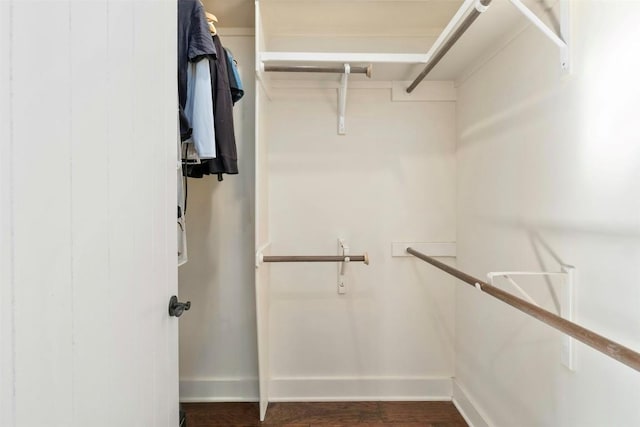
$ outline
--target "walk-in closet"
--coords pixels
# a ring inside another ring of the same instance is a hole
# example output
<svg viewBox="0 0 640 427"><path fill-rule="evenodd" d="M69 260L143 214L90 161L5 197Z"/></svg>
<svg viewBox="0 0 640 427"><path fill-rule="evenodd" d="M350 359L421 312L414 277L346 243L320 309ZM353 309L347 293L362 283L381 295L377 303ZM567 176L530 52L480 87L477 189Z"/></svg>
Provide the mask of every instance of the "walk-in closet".
<svg viewBox="0 0 640 427"><path fill-rule="evenodd" d="M636 117L640 95L640 1L622 0L61 0L54 2L0 1L0 308L0 425L10 427L186 427L245 426L634 427L640 425L640 141Z"/></svg>
<svg viewBox="0 0 640 427"><path fill-rule="evenodd" d="M473 425L630 425L637 421L640 386L638 373L426 264L406 251L409 246L541 308L634 348L638 333L637 309L620 310L621 303L602 288L604 255L597 246L627 247L627 256L615 260L617 275L626 270L637 278L631 254L638 251L636 235L638 207L636 198L614 197L624 187L637 194L635 159L638 151L623 123L627 92L616 88L612 65L610 42L622 29L635 6L627 2L297 1L262 0L255 3L255 44L245 47L256 59L242 66L254 76L255 122L247 124L256 141L244 141L255 162L253 213L242 218L255 220L254 244L249 252L246 225L229 218L240 234L224 244L210 225L205 242L217 241L207 257L181 267L181 287L212 309L181 321L181 331L189 337L180 354L192 361L181 381L184 402L224 400L241 391L240 400L260 400L263 418L269 402L381 400L453 400ZM625 387L630 394L622 399L599 386L585 394L584 381ZM216 280L194 277L195 270L230 273ZM249 268L255 269L255 312L248 288ZM225 209L226 203L205 192L206 203ZM626 176L615 159L628 158ZM636 285L615 284L637 296ZM430 69L423 81L414 81L428 65ZM616 52L631 39L619 37ZM205 318L215 342L206 339ZM615 318L635 320L623 327ZM621 139L614 143L609 132L618 132ZM615 417L605 408L620 407ZM624 228L624 212L633 212ZM258 329L249 327L255 315ZM188 230L197 237L197 225Z"/></svg>

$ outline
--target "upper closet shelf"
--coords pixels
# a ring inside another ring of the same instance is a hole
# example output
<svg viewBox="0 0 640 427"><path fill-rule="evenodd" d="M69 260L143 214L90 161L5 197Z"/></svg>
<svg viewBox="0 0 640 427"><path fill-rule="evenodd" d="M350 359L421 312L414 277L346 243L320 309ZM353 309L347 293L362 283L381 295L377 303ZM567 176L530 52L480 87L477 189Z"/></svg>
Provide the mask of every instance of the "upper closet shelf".
<svg viewBox="0 0 640 427"><path fill-rule="evenodd" d="M373 63L373 81L413 81L432 59L438 59L429 71L426 79L457 81L463 80L529 26L533 25L560 48L560 63L563 70L569 70L569 0L323 0L257 0L256 5L256 34L259 39L257 56L259 72L263 64L284 65L312 65L321 63L332 66L365 66ZM296 75L285 73L269 79L274 80L326 80L332 78L326 75ZM459 36L439 59L439 52L457 31ZM473 23L461 29L470 14L482 15Z"/></svg>
<svg viewBox="0 0 640 427"><path fill-rule="evenodd" d="M258 0L256 4L256 24L258 73L266 65L323 65L333 67L348 65L352 67L374 65L371 80L378 81L410 80L429 59L426 55L428 46L432 45L444 27L462 3L462 0ZM335 80L335 76L324 74L304 75L289 73L268 76L270 80ZM364 80L365 76L352 76L355 81Z"/></svg>
<svg viewBox="0 0 640 427"><path fill-rule="evenodd" d="M374 63L418 64L427 62L429 58L427 54L421 53L345 53L337 52L333 53L323 52L261 52L260 57L262 62L317 62L330 63L351 62Z"/></svg>
<svg viewBox="0 0 640 427"><path fill-rule="evenodd" d="M310 37L320 39L335 37L383 38L402 37L437 37L462 3L462 0L259 0L262 20L265 35L274 39L285 38Z"/></svg>

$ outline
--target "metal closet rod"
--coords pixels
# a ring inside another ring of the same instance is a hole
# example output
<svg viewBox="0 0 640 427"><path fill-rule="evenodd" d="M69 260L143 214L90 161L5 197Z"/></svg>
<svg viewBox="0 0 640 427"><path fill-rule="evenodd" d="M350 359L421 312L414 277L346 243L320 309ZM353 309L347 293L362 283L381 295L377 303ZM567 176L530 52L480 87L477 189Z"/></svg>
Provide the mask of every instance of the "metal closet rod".
<svg viewBox="0 0 640 427"><path fill-rule="evenodd" d="M579 325L565 319L489 284L447 265L412 248L407 248L408 253L432 265L488 294L560 331L618 361L640 372L640 354L624 346Z"/></svg>
<svg viewBox="0 0 640 427"><path fill-rule="evenodd" d="M479 0L477 6L473 8L470 14L469 14L455 31L429 61L421 73L416 78L406 90L407 93L411 93L422 81L427 75L440 61L449 51L455 44L458 40L468 29L478 17L482 13L483 9L489 6L492 0Z"/></svg>
<svg viewBox="0 0 640 427"><path fill-rule="evenodd" d="M369 264L369 258L367 253L360 255L347 255L315 256L263 256L263 262L345 262L348 257L349 262L362 262L367 265Z"/></svg>
<svg viewBox="0 0 640 427"><path fill-rule="evenodd" d="M294 72L317 73L332 73L341 74L345 73L345 68L338 66L329 66L325 67L312 65L314 66L300 65L295 66L275 65L264 65L264 72ZM351 66L349 73L352 74L365 74L370 79L372 75L372 65L370 64L367 66Z"/></svg>

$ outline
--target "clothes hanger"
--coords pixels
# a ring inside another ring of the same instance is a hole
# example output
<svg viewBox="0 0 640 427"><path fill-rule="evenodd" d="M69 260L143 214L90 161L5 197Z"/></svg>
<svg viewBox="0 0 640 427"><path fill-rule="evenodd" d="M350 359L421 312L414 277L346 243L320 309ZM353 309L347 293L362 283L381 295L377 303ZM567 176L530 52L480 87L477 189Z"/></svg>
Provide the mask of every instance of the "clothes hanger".
<svg viewBox="0 0 640 427"><path fill-rule="evenodd" d="M208 21L208 24L211 35L215 35L217 32L215 25L210 21Z"/></svg>
<svg viewBox="0 0 640 427"><path fill-rule="evenodd" d="M218 21L217 17L213 14L205 11L205 15L208 23L209 29L212 35L215 35L217 32L214 22L217 23Z"/></svg>
<svg viewBox="0 0 640 427"><path fill-rule="evenodd" d="M214 22L217 23L218 21L217 17L214 14L210 13L205 10L205 15L211 35L215 35L217 32ZM200 0L200 3L203 7L204 9L204 4L202 0Z"/></svg>
<svg viewBox="0 0 640 427"><path fill-rule="evenodd" d="M212 21L217 23L218 21L217 17L213 14L209 12L205 11L205 15L207 18L207 20Z"/></svg>

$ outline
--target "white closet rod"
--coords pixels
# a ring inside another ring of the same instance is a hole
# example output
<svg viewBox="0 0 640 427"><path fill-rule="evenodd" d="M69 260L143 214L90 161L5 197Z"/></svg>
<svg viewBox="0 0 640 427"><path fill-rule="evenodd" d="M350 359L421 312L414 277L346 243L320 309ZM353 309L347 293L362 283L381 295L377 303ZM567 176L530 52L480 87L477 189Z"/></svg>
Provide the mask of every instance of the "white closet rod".
<svg viewBox="0 0 640 427"><path fill-rule="evenodd" d="M459 270L411 248L407 248L408 253L455 277L460 280L529 315L575 339L630 367L635 370L640 372L640 353L611 340L579 325L541 308L531 303L493 286Z"/></svg>

